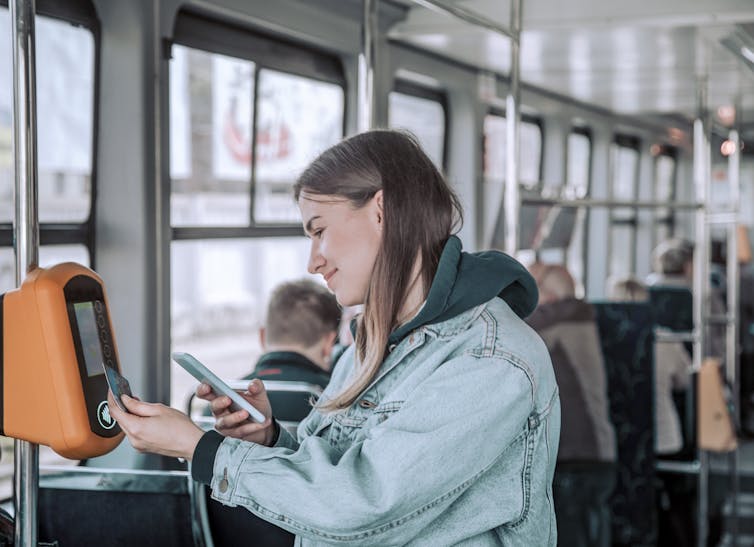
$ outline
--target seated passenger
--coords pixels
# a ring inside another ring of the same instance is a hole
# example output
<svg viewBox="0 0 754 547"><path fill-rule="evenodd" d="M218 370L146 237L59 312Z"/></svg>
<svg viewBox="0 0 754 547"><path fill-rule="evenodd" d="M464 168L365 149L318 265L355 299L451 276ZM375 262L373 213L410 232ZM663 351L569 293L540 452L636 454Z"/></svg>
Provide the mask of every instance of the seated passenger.
<svg viewBox="0 0 754 547"><path fill-rule="evenodd" d="M258 361L253 373L243 378L249 380L258 378L264 381L295 381L316 385L324 389L329 382L333 349L338 332L341 312L334 295L324 286L309 280L300 280L281 284L273 291L268 305L265 326L260 329L260 343L265 352ZM281 397L276 400L276 418L286 421L299 421L306 417L311 409L306 396L300 397Z"/></svg>
<svg viewBox="0 0 754 547"><path fill-rule="evenodd" d="M608 500L615 484L616 445L614 428L610 420L605 367L593 308L590 304L575 298L575 283L564 266L535 263L529 268L536 281L540 295L539 305L527 321L543 339L550 353L560 393L561 405L561 434L553 490L560 545L577 546L609 546L611 524Z"/></svg>
<svg viewBox="0 0 754 547"><path fill-rule="evenodd" d="M655 444L655 452L659 455L669 455L680 451L683 446L683 431L680 418L673 400L673 392L687 389L690 383L691 359L681 342L669 342L655 341L655 425L656 429ZM617 279L610 288L610 299L617 301L646 301L650 298L647 289L637 280L633 278ZM657 328L656 333L662 333L665 329Z"/></svg>
<svg viewBox="0 0 754 547"><path fill-rule="evenodd" d="M653 250L652 259L653 273L649 274L646 279L648 287L692 288L693 280L693 267L694 243L681 238L672 238L661 243ZM724 326L716 325L708 328L705 337L708 341L705 355L722 358L724 354L725 333ZM725 314L725 308L724 301L719 291L711 286L709 296L708 305L709 313L716 315Z"/></svg>

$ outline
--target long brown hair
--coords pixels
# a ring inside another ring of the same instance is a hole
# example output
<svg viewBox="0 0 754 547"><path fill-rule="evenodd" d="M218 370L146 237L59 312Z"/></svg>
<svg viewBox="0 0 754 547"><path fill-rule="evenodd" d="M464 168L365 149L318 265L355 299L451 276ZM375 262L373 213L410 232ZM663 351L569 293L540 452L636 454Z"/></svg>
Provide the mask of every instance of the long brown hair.
<svg viewBox="0 0 754 547"><path fill-rule="evenodd" d="M336 411L349 407L374 378L385 356L389 334L397 325L397 317L412 282L412 273L416 257L421 257L420 277L426 293L431 285L444 245L453 231L461 222L461 208L458 199L443 177L413 136L403 132L388 130L373 130L346 139L322 153L301 175L294 187L294 196L297 202L302 193L346 198L354 208L362 208L379 190L383 191L383 223L382 238L365 298L364 312L358 320L355 340L358 363L356 374L349 385L337 396L318 405L319 410Z"/></svg>

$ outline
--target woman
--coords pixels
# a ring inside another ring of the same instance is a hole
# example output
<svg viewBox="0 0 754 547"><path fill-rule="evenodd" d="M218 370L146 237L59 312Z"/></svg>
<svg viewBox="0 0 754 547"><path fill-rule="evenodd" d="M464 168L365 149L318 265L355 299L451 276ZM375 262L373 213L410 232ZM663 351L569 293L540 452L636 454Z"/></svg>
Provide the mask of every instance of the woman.
<svg viewBox="0 0 754 547"><path fill-rule="evenodd" d="M339 360L327 389L294 438L276 425L261 382L253 382L246 397L270 418L263 424L250 424L244 411L229 413L227 397L214 398L207 386L199 386L198 395L211 401L217 430L203 434L179 411L126 398L129 415L110 407L136 449L192 459L192 475L211 486L214 498L228 505L242 505L257 515L295 533L299 545L556 545L551 486L559 435L559 401L553 371L543 342L520 320L537 306L535 282L518 262L499 252L465 254L452 231L460 212L455 195L414 139L402 133L380 130L353 136L327 150L304 171L294 190L311 247L308 271L321 274L343 307L364 303L364 311L357 321L354 343Z"/></svg>

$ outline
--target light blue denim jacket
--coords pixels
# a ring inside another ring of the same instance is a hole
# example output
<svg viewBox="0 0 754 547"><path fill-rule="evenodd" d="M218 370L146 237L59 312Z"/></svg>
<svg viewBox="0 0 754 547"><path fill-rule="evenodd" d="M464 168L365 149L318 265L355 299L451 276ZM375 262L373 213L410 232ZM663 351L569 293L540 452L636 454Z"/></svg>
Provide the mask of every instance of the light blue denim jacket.
<svg viewBox="0 0 754 547"><path fill-rule="evenodd" d="M556 545L556 529L551 487L559 440L560 414L558 392L549 356L540 338L524 323L502 298L496 297L441 322L423 325L413 330L392 347L377 376L355 404L341 413L324 415L315 409L300 425L295 439L283 430L274 448L225 438L215 452L211 485L214 498L227 505L242 505L255 514L298 535L296 545L412 545L537 546ZM352 347L341 357L323 397L339 393L355 367Z"/></svg>

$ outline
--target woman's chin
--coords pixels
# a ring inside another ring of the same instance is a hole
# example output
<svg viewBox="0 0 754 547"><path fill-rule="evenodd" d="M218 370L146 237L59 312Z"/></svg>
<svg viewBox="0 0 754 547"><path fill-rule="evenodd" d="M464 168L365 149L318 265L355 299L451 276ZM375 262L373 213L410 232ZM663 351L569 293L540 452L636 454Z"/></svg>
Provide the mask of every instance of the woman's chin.
<svg viewBox="0 0 754 547"><path fill-rule="evenodd" d="M355 298L354 295L350 295L336 289L334 292L336 299L338 303L341 307L348 307L363 304L365 299L361 298Z"/></svg>

